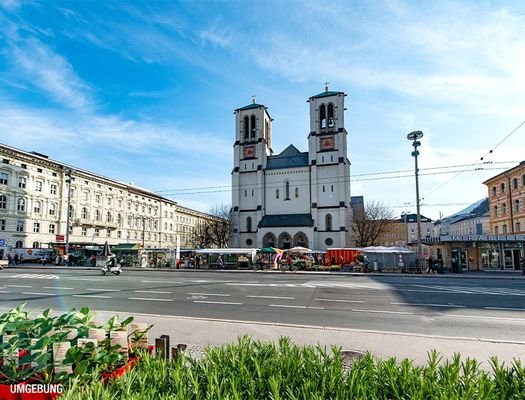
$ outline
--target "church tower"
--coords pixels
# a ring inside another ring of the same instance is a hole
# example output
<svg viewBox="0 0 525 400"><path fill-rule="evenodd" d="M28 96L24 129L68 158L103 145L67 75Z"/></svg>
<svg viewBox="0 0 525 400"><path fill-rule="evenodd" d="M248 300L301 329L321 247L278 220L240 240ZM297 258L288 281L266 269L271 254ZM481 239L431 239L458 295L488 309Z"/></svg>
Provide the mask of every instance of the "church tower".
<svg viewBox="0 0 525 400"><path fill-rule="evenodd" d="M346 94L342 92L330 91L326 82L325 91L309 98L308 102L310 106L310 133L308 137L309 161L311 168L311 211L317 230L315 237L318 243L314 243L314 248L340 247L349 247L351 243L350 162L347 156L347 133L344 123L344 101Z"/></svg>
<svg viewBox="0 0 525 400"><path fill-rule="evenodd" d="M232 247L257 247L257 226L263 215L264 191L264 170L266 166L268 157L272 155L272 120L265 106L257 103L254 96L253 103L235 110L236 137L234 145L234 167L232 173Z"/></svg>

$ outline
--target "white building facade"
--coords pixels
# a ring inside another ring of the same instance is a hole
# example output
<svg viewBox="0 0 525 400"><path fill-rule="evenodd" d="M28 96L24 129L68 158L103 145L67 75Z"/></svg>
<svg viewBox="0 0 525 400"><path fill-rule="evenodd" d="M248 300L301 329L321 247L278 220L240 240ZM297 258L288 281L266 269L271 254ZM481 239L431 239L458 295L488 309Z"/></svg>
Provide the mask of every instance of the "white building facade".
<svg viewBox="0 0 525 400"><path fill-rule="evenodd" d="M278 247L283 249L300 246L323 250L329 247L347 247L351 245L350 163L347 156L347 133L344 123L344 99L346 95L342 92L330 91L326 87L324 92L309 98L310 116L310 131L308 135L308 152L301 152L291 144L280 154L274 155L272 144L272 121L266 106L255 103L235 110L236 126L234 149L234 166L232 175L232 247Z"/></svg>
<svg viewBox="0 0 525 400"><path fill-rule="evenodd" d="M27 152L0 144L0 251L5 253L12 248L35 248L48 247L49 243L65 242L66 235L69 242L102 244L106 241L111 245L122 243L137 243L147 248L175 248L177 234L183 247L188 247L193 227L204 220L216 217L184 207L173 201L147 190L55 161L42 154ZM68 203L69 207L69 236L66 232L68 223Z"/></svg>

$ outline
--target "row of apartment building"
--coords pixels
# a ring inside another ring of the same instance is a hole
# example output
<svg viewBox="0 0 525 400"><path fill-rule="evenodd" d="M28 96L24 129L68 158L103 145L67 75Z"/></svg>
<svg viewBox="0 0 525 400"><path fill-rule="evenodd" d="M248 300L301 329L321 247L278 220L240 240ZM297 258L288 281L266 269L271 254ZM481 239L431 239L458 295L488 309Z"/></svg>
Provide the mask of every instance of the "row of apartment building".
<svg viewBox="0 0 525 400"><path fill-rule="evenodd" d="M35 248L48 247L49 243L65 241L66 235L69 242L104 244L105 240L111 245L122 243L139 243L146 248L175 248L178 236L182 247L190 246L192 229L202 221L215 217L180 205L153 192L53 160L45 155L34 152L27 152L0 144L0 250L25 247Z"/></svg>

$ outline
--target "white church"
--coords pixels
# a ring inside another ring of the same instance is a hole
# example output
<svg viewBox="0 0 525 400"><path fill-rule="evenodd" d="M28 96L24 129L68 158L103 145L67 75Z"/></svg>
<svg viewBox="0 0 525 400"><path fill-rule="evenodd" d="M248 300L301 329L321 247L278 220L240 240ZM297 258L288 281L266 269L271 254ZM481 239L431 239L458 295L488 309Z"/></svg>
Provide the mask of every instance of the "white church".
<svg viewBox="0 0 525 400"><path fill-rule="evenodd" d="M325 91L309 98L310 116L310 131L308 135L308 152L301 152L291 144L279 154L274 154L272 146L272 120L266 106L255 102L235 110L236 126L236 137L234 145L234 167L232 173L232 247L277 247L283 249L300 246L321 250L331 247L351 247L351 227L350 162L347 156L347 133L344 123L344 101L346 94L342 92L332 91L326 86Z"/></svg>

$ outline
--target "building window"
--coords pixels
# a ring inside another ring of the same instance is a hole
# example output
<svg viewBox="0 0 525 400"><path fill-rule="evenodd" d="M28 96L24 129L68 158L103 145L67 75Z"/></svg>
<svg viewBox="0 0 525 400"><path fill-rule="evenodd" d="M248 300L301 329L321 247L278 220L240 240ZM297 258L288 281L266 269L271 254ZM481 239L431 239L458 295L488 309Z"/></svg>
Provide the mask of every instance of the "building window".
<svg viewBox="0 0 525 400"><path fill-rule="evenodd" d="M106 237L111 238L111 231L112 230L108 229L106 231Z"/></svg>
<svg viewBox="0 0 525 400"><path fill-rule="evenodd" d="M334 127L335 123L334 122L334 109L333 104L329 104L328 107L328 127L330 128Z"/></svg>
<svg viewBox="0 0 525 400"><path fill-rule="evenodd" d="M327 246L331 246L333 243L333 239L329 238L328 237L325 241L325 243Z"/></svg>
<svg viewBox="0 0 525 400"><path fill-rule="evenodd" d="M501 193L505 193L505 183L501 183L500 187L501 191Z"/></svg>
<svg viewBox="0 0 525 400"><path fill-rule="evenodd" d="M110 206L112 205L112 199L113 198L109 197L107 199L107 205Z"/></svg>
<svg viewBox="0 0 525 400"><path fill-rule="evenodd" d="M56 215L56 205L55 203L51 203L49 207L49 215L53 216Z"/></svg>
<svg viewBox="0 0 525 400"><path fill-rule="evenodd" d="M83 194L83 200L85 201L89 201L89 192L87 191L86 190Z"/></svg>
<svg viewBox="0 0 525 400"><path fill-rule="evenodd" d="M505 234L507 233L507 225L505 224L503 224L502 229L502 233Z"/></svg>
<svg viewBox="0 0 525 400"><path fill-rule="evenodd" d="M248 238L246 241L246 245L249 246L251 246L253 243L252 239Z"/></svg>
<svg viewBox="0 0 525 400"><path fill-rule="evenodd" d="M497 196L497 189L495 185L492 189L492 196L495 197Z"/></svg>
<svg viewBox="0 0 525 400"><path fill-rule="evenodd" d="M7 197L4 195L0 195L0 209L7 209Z"/></svg>
<svg viewBox="0 0 525 400"><path fill-rule="evenodd" d="M498 217L498 206L494 206L493 209L493 213L494 217Z"/></svg>
<svg viewBox="0 0 525 400"><path fill-rule="evenodd" d="M244 192L246 198L247 196L247 190L245 188L245 194Z"/></svg>
<svg viewBox="0 0 525 400"><path fill-rule="evenodd" d="M32 248L36 249L41 247L40 243L37 241L35 241L34 243L33 241Z"/></svg>
<svg viewBox="0 0 525 400"><path fill-rule="evenodd" d="M17 210L21 212L25 212L26 203L24 198L20 198L17 203Z"/></svg>
<svg viewBox="0 0 525 400"><path fill-rule="evenodd" d="M72 218L74 214L74 209L72 205L70 205L68 211L68 218Z"/></svg>
<svg viewBox="0 0 525 400"><path fill-rule="evenodd" d="M517 178L513 178L513 189L517 189L518 187L518 180Z"/></svg>
<svg viewBox="0 0 525 400"><path fill-rule="evenodd" d="M122 226L122 217L120 213L118 213L117 216L117 222L118 226Z"/></svg>
<svg viewBox="0 0 525 400"><path fill-rule="evenodd" d="M40 192L42 192L43 182L41 181L35 181L35 191Z"/></svg>
<svg viewBox="0 0 525 400"><path fill-rule="evenodd" d="M34 222L33 227L33 233L39 233L40 231L40 223L38 222Z"/></svg>
<svg viewBox="0 0 525 400"><path fill-rule="evenodd" d="M81 232L81 236L87 236L87 227L82 227Z"/></svg>
<svg viewBox="0 0 525 400"><path fill-rule="evenodd" d="M16 231L19 232L23 232L24 230L24 221L20 220L18 220L16 226Z"/></svg>
<svg viewBox="0 0 525 400"><path fill-rule="evenodd" d="M81 211L81 218L83 219L87 219L88 217L88 212L86 207L83 207Z"/></svg>
<svg viewBox="0 0 525 400"><path fill-rule="evenodd" d="M299 190L297 186L295 189L295 197L298 198L299 196Z"/></svg>
<svg viewBox="0 0 525 400"><path fill-rule="evenodd" d="M285 184L285 200L290 200L290 185L289 181L286 181Z"/></svg>
<svg viewBox="0 0 525 400"><path fill-rule="evenodd" d="M327 124L326 119L326 108L324 104L322 106L321 104L319 111L320 125L320 129L322 129L326 128Z"/></svg>
<svg viewBox="0 0 525 400"><path fill-rule="evenodd" d="M248 139L249 137L249 120L248 116L245 116L244 119L243 130L244 128L244 139Z"/></svg>
<svg viewBox="0 0 525 400"><path fill-rule="evenodd" d="M117 238L119 238L120 239L122 235L122 233L119 229L117 232Z"/></svg>
<svg viewBox="0 0 525 400"><path fill-rule="evenodd" d="M51 223L50 223L48 227L48 233L53 234L55 233L55 224Z"/></svg>
<svg viewBox="0 0 525 400"><path fill-rule="evenodd" d="M57 193L58 186L55 184L51 184L50 187L50 194L54 195L58 194Z"/></svg>
<svg viewBox="0 0 525 400"><path fill-rule="evenodd" d="M19 242L18 240L15 244L15 248L22 248L23 246L23 242L19 240Z"/></svg>
<svg viewBox="0 0 525 400"><path fill-rule="evenodd" d="M499 233L499 228L496 224L495 229L495 234L498 235Z"/></svg>
<svg viewBox="0 0 525 400"><path fill-rule="evenodd" d="M252 219L251 217L247 217L246 221L247 231L250 232L252 231Z"/></svg>
<svg viewBox="0 0 525 400"><path fill-rule="evenodd" d="M18 182L18 187L21 188L26 188L27 180L27 178L25 177L19 177Z"/></svg>
<svg viewBox="0 0 525 400"><path fill-rule="evenodd" d="M256 119L254 115L252 115L251 118L251 135L250 133L251 138L255 138L256 128Z"/></svg>
<svg viewBox="0 0 525 400"><path fill-rule="evenodd" d="M518 199L516 200L515 201L515 211L518 212L520 211L520 200Z"/></svg>
<svg viewBox="0 0 525 400"><path fill-rule="evenodd" d="M108 211L106 215L106 222L110 222L112 221L112 217L111 212Z"/></svg>
<svg viewBox="0 0 525 400"><path fill-rule="evenodd" d="M40 213L41 211L41 202L37 200L36 200L34 204L34 208L33 209L34 213Z"/></svg>
<svg viewBox="0 0 525 400"><path fill-rule="evenodd" d="M523 175L522 176L522 186L525 186L525 174Z"/></svg>
<svg viewBox="0 0 525 400"><path fill-rule="evenodd" d="M521 226L520 222L516 222L515 227L515 232L517 233L521 231Z"/></svg>
<svg viewBox="0 0 525 400"><path fill-rule="evenodd" d="M100 204L101 198L100 194L96 194L95 197L95 202L98 204Z"/></svg>
<svg viewBox="0 0 525 400"><path fill-rule="evenodd" d="M332 218L331 214L326 214L325 219L325 228L327 231L331 231L332 229Z"/></svg>
<svg viewBox="0 0 525 400"><path fill-rule="evenodd" d="M276 199L279 199L279 189L276 189Z"/></svg>
<svg viewBox="0 0 525 400"><path fill-rule="evenodd" d="M5 219L1 219L0 222L0 229L1 231L5 231L6 229L6 221Z"/></svg>
<svg viewBox="0 0 525 400"><path fill-rule="evenodd" d="M94 235L95 237L99 237L100 233L100 229L99 228L95 228L94 231Z"/></svg>
<svg viewBox="0 0 525 400"><path fill-rule="evenodd" d="M2 184L7 185L8 183L8 174L3 172L1 172L0 175L0 184Z"/></svg>
<svg viewBox="0 0 525 400"><path fill-rule="evenodd" d="M100 212L99 210L95 210L95 219L96 221L100 221Z"/></svg>
<svg viewBox="0 0 525 400"><path fill-rule="evenodd" d="M502 206L502 214L505 215L507 214L506 203L503 203Z"/></svg>

